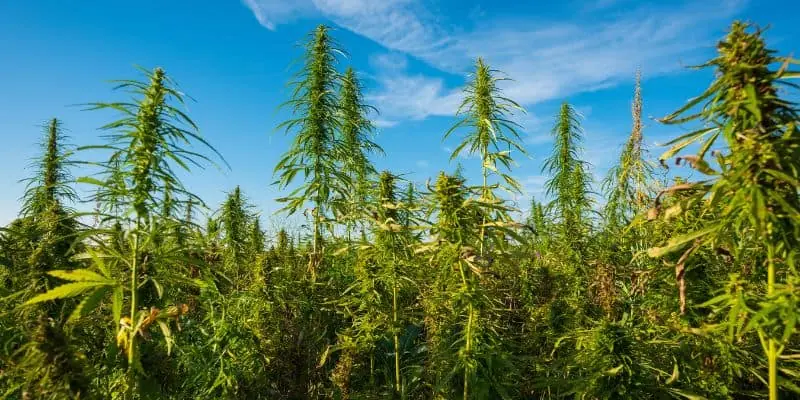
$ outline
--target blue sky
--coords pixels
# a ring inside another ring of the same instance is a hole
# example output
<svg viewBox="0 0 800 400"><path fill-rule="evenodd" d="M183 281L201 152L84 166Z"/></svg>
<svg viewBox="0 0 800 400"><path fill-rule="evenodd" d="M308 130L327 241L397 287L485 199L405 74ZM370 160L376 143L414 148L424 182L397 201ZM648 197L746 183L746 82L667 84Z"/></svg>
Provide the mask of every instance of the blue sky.
<svg viewBox="0 0 800 400"><path fill-rule="evenodd" d="M644 115L655 118L669 113L706 87L712 77L708 71L691 71L685 67L714 56L714 45L735 18L772 26L767 34L770 45L784 54L800 49L800 28L795 20L800 4L787 0L635 1L631 0L497 1L457 0L232 0L225 1L151 0L132 2L38 0L0 2L0 188L0 225L15 217L23 185L17 182L31 173L24 168L36 154L41 122L54 116L62 119L74 145L99 144L98 127L115 116L100 112L86 112L74 104L120 99L106 80L139 77L132 65L162 66L195 101L188 110L207 139L225 156L232 170L207 169L186 177L185 184L214 207L238 183L252 202L268 214L277 208L273 200L281 194L271 183L273 166L291 140L273 128L288 116L276 107L287 98L291 61L300 54L296 45L319 22L335 26L334 35L351 56L341 63L356 68L365 84L367 100L382 112L373 118L379 127L378 141L387 154L374 162L420 183L440 170L456 168L448 159L454 141L441 142L442 135L453 122L465 75L478 55L516 81L504 87L507 95L523 104L529 113L520 118L531 159L519 158L513 173L527 188L522 207L530 196L541 196L544 179L539 167L552 146L549 133L559 103L569 101L584 114L585 156L599 178L616 157L630 127L630 101L636 67L643 69ZM659 126L654 120L646 121L645 136L655 156L661 151L654 145L680 132L680 128ZM480 163L474 158L460 159L468 176L476 176Z"/></svg>

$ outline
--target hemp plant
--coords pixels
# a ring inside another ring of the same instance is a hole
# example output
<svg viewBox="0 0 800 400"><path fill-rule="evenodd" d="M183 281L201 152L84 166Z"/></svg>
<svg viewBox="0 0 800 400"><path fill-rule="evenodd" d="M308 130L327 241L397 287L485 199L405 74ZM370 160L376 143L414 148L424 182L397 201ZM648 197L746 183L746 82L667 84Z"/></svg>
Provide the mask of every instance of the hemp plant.
<svg viewBox="0 0 800 400"><path fill-rule="evenodd" d="M375 169L368 157L371 154L383 154L381 147L371 140L375 129L368 115L371 112L378 112L375 108L364 103L361 85L353 68L347 68L341 79L341 86L339 98L339 114L341 129L341 151L339 157L343 171L347 176L353 187L346 201L347 234L349 239L352 227L352 221L357 221L360 216L359 212L366 203L368 194L370 177L375 174Z"/></svg>
<svg viewBox="0 0 800 400"><path fill-rule="evenodd" d="M46 276L46 271L54 265L67 267L73 264L69 259L72 254L72 246L78 234L78 225L73 212L66 204L77 201L77 194L70 184L73 179L69 168L75 163L71 160L72 150L65 142L66 138L63 131L63 123L54 117L44 125L44 137L42 143L42 155L34 161L35 173L27 182L26 191L22 199L21 216L30 218L33 224L35 237L30 239L36 243L29 258L31 282L29 289L36 291L48 289L52 284ZM51 309L50 317L56 317Z"/></svg>
<svg viewBox="0 0 800 400"><path fill-rule="evenodd" d="M103 229L90 230L82 237L89 242L86 252L76 257L90 263L90 268L69 270L50 270L50 275L68 282L30 299L27 304L80 296L84 297L69 318L74 323L79 323L79 319L89 314L110 295L112 319L115 327L117 346L125 353L127 362L127 398L135 398L137 374L141 372L139 342L146 337L151 326L159 326L169 352L174 342L169 323L188 311L187 305L177 302L160 309L154 304L142 304L141 298L148 299L143 290L148 283L160 299L165 294L164 283L178 284L189 280L180 274L182 259L177 249L153 245L160 233L158 222L168 186L172 195L180 195L201 203L200 199L184 188L175 171L176 166L189 172L191 165L199 166L212 159L189 148L193 141L217 153L200 135L194 122L178 107L184 103L184 95L176 89L174 83L160 67L150 71L142 70L148 81L123 80L115 82L118 89L124 89L135 96L134 102L92 103L89 110L114 110L122 117L100 128L111 132L106 136L108 144L82 148L111 152L108 163L91 163L99 169L101 178L83 177L79 181L95 186L100 200L113 199L122 213L115 217L126 245L118 246L105 240L111 232Z"/></svg>
<svg viewBox="0 0 800 400"><path fill-rule="evenodd" d="M608 199L604 212L610 223L616 226L624 226L632 219L633 215L644 210L651 194L651 185L653 170L652 166L646 159L646 150L643 145L642 107L641 86L641 72L637 70L631 113L633 122L631 131L620 155L619 161L610 170L604 184Z"/></svg>
<svg viewBox="0 0 800 400"><path fill-rule="evenodd" d="M553 197L552 205L560 219L562 233L566 239L572 243L580 242L588 223L586 215L591 208L591 200L589 196L589 188L590 178L587 168L587 164L579 158L580 146L583 132L579 120L580 116L572 105L564 102L561 107L552 132L555 142L551 155L543 162L542 171L549 173L550 177L545 183L546 193ZM572 247L577 251L581 248Z"/></svg>
<svg viewBox="0 0 800 400"><path fill-rule="evenodd" d="M304 46L303 65L290 84L292 88L292 98L283 105L291 108L294 118L281 123L278 128L295 133L292 147L280 158L273 172L279 173L277 184L283 189L292 183L298 174L302 174L305 181L286 196L277 200L286 204L283 209L292 214L298 211L308 202L314 203L311 212L313 230L312 245L309 263L309 272L312 280L316 280L317 269L322 257L322 229L329 225L330 199L336 197L345 198L351 185L349 177L337 164L342 149L336 134L342 123L337 117L339 109L337 95L341 74L336 70L337 56L343 53L330 35L328 26L320 25L309 36L308 42Z"/></svg>
<svg viewBox="0 0 800 400"><path fill-rule="evenodd" d="M463 127L469 130L460 143L453 151L450 157L451 161L463 153L480 155L483 183L480 197L484 202L499 203L493 191L494 186L489 184L489 175L497 175L506 183L505 189L512 192L521 192L521 185L512 177L498 168L499 166L509 172L513 164L512 149L524 155L528 154L519 142L521 138L517 130L522 127L510 119L515 111L522 113L526 112L519 104L503 95L498 83L510 79L495 77L500 72L491 68L479 57L475 62L474 70L471 74L471 78L464 90L465 97L456 114L464 117L444 134L443 140L448 138L453 132ZM482 222L480 237L480 254L484 253L485 226L488 221L484 218ZM508 220L508 215L500 215L503 219Z"/></svg>
<svg viewBox="0 0 800 400"><path fill-rule="evenodd" d="M427 201L428 218L436 215L436 221L430 227L430 239L416 247L416 253L428 255L428 263L434 267L423 297L428 347L432 364L429 369L431 385L436 393L444 398L491 398L503 395L506 381L503 375L507 355L499 344L497 308L491 294L495 274L490 270L494 257L480 255L475 248L483 241L478 235L486 214L499 207L475 200L471 195L483 189L466 187L463 178L440 173ZM510 229L500 228L491 231L493 236L514 235Z"/></svg>
<svg viewBox="0 0 800 400"><path fill-rule="evenodd" d="M67 205L77 200L76 192L70 185L72 178L70 170L74 163L71 159L72 149L67 145L61 120L54 118L43 124L43 139L41 143L41 154L33 162L34 173L26 182L26 191L22 198L22 204L18 238L29 243L23 263L17 263L18 285L8 285L10 289L17 289L20 300L25 301L57 284L54 278L46 272L55 265L65 269L72 269L78 264L69 258L82 247L76 242L80 227L75 212ZM38 305L34 307L12 309L10 313L23 329L28 330L27 341L14 351L10 360L19 361L9 372L9 377L19 373L24 380L23 396L33 396L41 399L88 396L88 386L81 353L63 326L65 318L64 311L71 303L61 301Z"/></svg>
<svg viewBox="0 0 800 400"><path fill-rule="evenodd" d="M707 89L678 110L661 120L664 124L702 123L702 127L680 136L669 143L673 146L661 156L661 160L669 159L693 144L700 144L697 154L678 157L677 163L684 162L705 176L703 180L680 184L664 190L662 194L685 193L685 199L662 211L659 202L651 214L662 214L666 217L684 214L696 207L714 218L695 230L670 238L664 246L650 249L649 254L656 258L675 252L682 252L676 270L701 248L709 247L723 254L732 254L733 265L746 266L738 260L747 260L744 243L755 243L762 253L758 258L766 281L761 285L744 281L736 273L725 291L702 306L715 306L715 311L729 317L723 324L731 337L740 337L750 332L757 333L767 358L769 399L776 400L781 386L790 387L787 376L785 386L779 378L779 360L797 330L800 276L796 266L800 244L800 195L800 135L798 106L780 96L779 87L797 89L787 79L800 77L800 73L788 69L797 60L777 56L766 45L760 29L741 22L734 22L728 34L717 46L718 56L699 67L714 69L715 79ZM711 154L715 167L706 159Z"/></svg>
<svg viewBox="0 0 800 400"><path fill-rule="evenodd" d="M406 209L405 204L399 200L396 194L396 176L385 170L379 175L377 195L374 202L369 206L373 219L371 223L371 241L366 238L352 245L357 250L354 271L355 282L345 290L345 295L339 302L339 306L352 320L352 324L340 333L336 348L342 352L334 374L343 397L348 384L355 353L368 354L370 359L370 382L374 384L374 354L379 340L386 338L392 343L392 392L401 396L405 389L401 365L401 333L409 322L410 306L406 300L415 297L413 292L414 284L409 268L412 262L411 244L414 239L407 226L402 223L401 215Z"/></svg>

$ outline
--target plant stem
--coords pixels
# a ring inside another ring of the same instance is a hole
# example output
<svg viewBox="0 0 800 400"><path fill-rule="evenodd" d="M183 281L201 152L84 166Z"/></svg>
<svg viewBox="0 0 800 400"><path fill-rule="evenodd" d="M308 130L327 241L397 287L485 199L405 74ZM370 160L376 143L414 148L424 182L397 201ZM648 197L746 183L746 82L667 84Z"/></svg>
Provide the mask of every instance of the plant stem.
<svg viewBox="0 0 800 400"><path fill-rule="evenodd" d="M401 390L400 371L400 365L399 336L397 330L398 325L397 296L397 289L396 276L393 280L393 317L394 333L393 337L394 341L395 365L395 388L398 394Z"/></svg>
<svg viewBox="0 0 800 400"><path fill-rule="evenodd" d="M484 255L484 240L485 232L486 216L484 213L481 226L479 239L480 241L479 255L482 256ZM485 201L487 198L488 187L487 185L488 171L486 167L483 167L483 187L482 196ZM483 160L484 166L487 161L488 155L485 150L483 156Z"/></svg>
<svg viewBox="0 0 800 400"><path fill-rule="evenodd" d="M472 299L470 299L470 304L467 305L468 317L465 334L466 338L465 351L467 357L471 357L473 320L474 316L474 308L472 304ZM467 364L464 371L463 399L466 400L470 397L468 395L469 391L469 384L470 368ZM459 268L461 275L463 284L465 289L469 291L469 285L462 263L459 261Z"/></svg>
<svg viewBox="0 0 800 400"><path fill-rule="evenodd" d="M374 386L375 382L374 365L374 350L370 355L370 385Z"/></svg>
<svg viewBox="0 0 800 400"><path fill-rule="evenodd" d="M778 400L777 364L777 360L778 356L775 341L771 336L768 340L768 349L767 349L769 384L769 400ZM768 254L768 278L767 295L770 296L774 293L775 279L774 250L774 245L771 244L767 246Z"/></svg>
<svg viewBox="0 0 800 400"><path fill-rule="evenodd" d="M471 356L472 338L472 333L474 314L474 309L471 303L468 307L468 317L466 335L466 344L465 349L468 356ZM463 399L466 400L470 397L468 395L469 377L471 368L468 366L465 368L464 381Z"/></svg>
<svg viewBox="0 0 800 400"><path fill-rule="evenodd" d="M129 333L128 354L128 369L127 373L128 385L128 398L133 399L135 380L136 334L134 329L136 324L135 320L135 316L137 308L137 275L138 247L139 223L137 222L137 228L134 234L133 241L130 291L131 289L131 302L130 315L131 329Z"/></svg>

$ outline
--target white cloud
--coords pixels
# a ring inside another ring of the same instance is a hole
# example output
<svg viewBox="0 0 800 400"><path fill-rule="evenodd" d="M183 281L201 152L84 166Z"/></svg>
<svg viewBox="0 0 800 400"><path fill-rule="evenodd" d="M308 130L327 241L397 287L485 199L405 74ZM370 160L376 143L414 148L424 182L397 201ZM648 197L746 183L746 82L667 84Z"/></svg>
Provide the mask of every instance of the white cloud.
<svg viewBox="0 0 800 400"><path fill-rule="evenodd" d="M407 67L408 62L407 58L404 54L396 52L375 54L370 57L369 61L371 65L379 71L383 72L394 71L404 71Z"/></svg>
<svg viewBox="0 0 800 400"><path fill-rule="evenodd" d="M581 1L582 11L587 12L597 11L614 7L619 6L630 1L631 0L601 0L587 1L583 0L585 1Z"/></svg>
<svg viewBox="0 0 800 400"><path fill-rule="evenodd" d="M528 191L533 192L540 193L544 191L544 186L548 178L543 175L533 175L525 177L521 183Z"/></svg>
<svg viewBox="0 0 800 400"><path fill-rule="evenodd" d="M372 120L373 125L379 128L390 128L396 126L398 122L382 118L379 118Z"/></svg>
<svg viewBox="0 0 800 400"><path fill-rule="evenodd" d="M366 37L387 48L416 56L448 48L453 43L446 31L436 24L434 16L429 13L422 2L417 0L313 0L314 4L320 12L338 25L358 34Z"/></svg>
<svg viewBox="0 0 800 400"><path fill-rule="evenodd" d="M241 0L253 13L260 24L270 30L275 30L278 24L289 22L294 19L315 12L315 7L309 0L294 0L290 1L282 0Z"/></svg>
<svg viewBox="0 0 800 400"><path fill-rule="evenodd" d="M416 161L416 166L420 168L425 169L429 167L429 162L426 160L420 160Z"/></svg>
<svg viewBox="0 0 800 400"><path fill-rule="evenodd" d="M456 159L463 160L471 160L469 159L479 160L481 159L480 154L476 153L470 153L468 148L464 148L457 156ZM449 147L443 147L442 149L448 156L448 157L452 156L453 148Z"/></svg>
<svg viewBox="0 0 800 400"><path fill-rule="evenodd" d="M432 115L453 115L459 106L461 99L461 94L460 90L447 89L442 79L428 77L421 74L410 75L400 71L388 71L377 74L378 87L366 95L366 100L381 110L381 115L387 119L395 121L404 119L419 120Z"/></svg>
<svg viewBox="0 0 800 400"><path fill-rule="evenodd" d="M535 145L549 143L553 141L552 135L548 133L543 133L541 134L531 135L527 136L524 140L525 143L531 145Z"/></svg>
<svg viewBox="0 0 800 400"><path fill-rule="evenodd" d="M592 13L577 15L582 21L532 21L529 16L514 19L483 21L471 30L456 31L439 23L426 6L426 0L298 0L291 3L277 0L244 0L263 24L274 27L279 17L290 18L309 11L309 6L338 25L372 40L393 51L410 55L446 72L460 74L468 68L475 57L482 56L491 64L516 80L506 85L507 96L527 105L562 97L579 92L597 90L631 80L637 67L641 66L649 77L682 69L682 62L696 61L697 52L711 47L717 31L741 5L745 0L726 0L719 2L693 2L660 6L644 5L604 15L603 11L620 0L597 0ZM399 101L392 113L399 117L418 119L433 115L450 115L456 111L454 89L445 87L441 79L396 73L379 79L383 87L374 95L391 107ZM407 99L408 94L418 94L417 99ZM381 59L382 68L392 64ZM403 70L405 66L402 62L395 70Z"/></svg>

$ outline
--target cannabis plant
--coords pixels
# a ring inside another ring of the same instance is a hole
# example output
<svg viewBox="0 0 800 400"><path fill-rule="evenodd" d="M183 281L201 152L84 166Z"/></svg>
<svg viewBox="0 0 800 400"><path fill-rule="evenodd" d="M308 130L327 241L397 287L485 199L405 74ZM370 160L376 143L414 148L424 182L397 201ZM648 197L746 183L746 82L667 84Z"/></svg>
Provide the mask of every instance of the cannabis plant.
<svg viewBox="0 0 800 400"><path fill-rule="evenodd" d="M463 153L476 154L480 157L483 180L482 184L481 199L486 202L500 203L489 183L489 175L496 175L503 179L506 185L505 189L514 192L521 192L521 186L514 178L498 169L499 165L508 172L514 162L510 151L515 150L526 156L526 150L519 144L520 136L517 131L521 126L510 119L515 111L525 113L524 109L519 104L508 98L504 97L498 83L509 79L495 77L500 72L492 69L478 57L470 80L464 89L465 97L456 113L464 117L446 132L443 139L448 137L460 127L470 130L451 154L451 161ZM485 227L482 226L480 251L483 256L484 246L483 240ZM503 215L504 219L508 219L508 215ZM489 221L483 220L484 226Z"/></svg>
<svg viewBox="0 0 800 400"><path fill-rule="evenodd" d="M644 210L649 200L653 177L653 169L646 157L646 150L643 145L641 77L641 72L637 72L632 107L632 129L620 155L618 162L609 170L607 178L604 183L608 200L604 209L604 214L611 225L619 227L625 225L632 219L634 215Z"/></svg>
<svg viewBox="0 0 800 400"><path fill-rule="evenodd" d="M61 120L51 119L44 127L41 155L33 162L34 174L27 180L26 191L22 199L21 217L4 233L11 242L3 248L8 258L0 263L11 267L15 276L6 286L10 295L0 299L0 303L16 305L57 284L54 278L46 274L55 264L67 270L77 266L69 257L82 246L75 243L79 230L79 223L69 205L78 198L70 185L71 149L66 145ZM65 396L86 397L88 392L80 351L75 348L74 343L64 328L64 308L71 304L62 301L25 308L7 307L4 317L15 319L11 331L21 334L11 341L3 342L4 354L11 363L3 368L11 379L20 378L23 396L34 396L38 398L60 398Z"/></svg>
<svg viewBox="0 0 800 400"><path fill-rule="evenodd" d="M368 157L371 154L383 154L381 147L371 140L375 130L368 114L378 110L364 103L362 89L355 72L352 68L348 68L342 77L339 99L339 114L341 129L341 152L339 156L343 172L347 174L349 181L353 184L353 188L346 202L347 214L347 232L349 237L352 224L351 220L358 220L360 210L366 204L369 187L369 177L376 172Z"/></svg>
<svg viewBox="0 0 800 400"><path fill-rule="evenodd" d="M587 164L578 158L580 150L580 142L582 138L582 130L579 120L580 116L571 105L565 102L561 107L552 132L555 142L551 155L544 162L542 169L550 175L550 179L545 183L546 193L553 198L551 205L559 216L563 234L567 240L579 242L587 227L587 214L591 207L591 200L589 196L590 177L587 170Z"/></svg>
<svg viewBox="0 0 800 400"><path fill-rule="evenodd" d="M465 187L463 178L440 173L428 201L428 218L436 214L436 221L430 228L430 240L418 246L416 251L427 256L429 264L434 268L422 296L429 355L429 378L434 394L444 397L482 398L505 395L508 366L507 354L499 342L500 327L493 292L495 274L491 269L495 254L480 255L475 247L482 241L478 234L486 213L493 211L485 203L471 199L470 195L482 189ZM509 230L494 230L492 236L510 234Z"/></svg>
<svg viewBox="0 0 800 400"><path fill-rule="evenodd" d="M288 195L277 200L286 204L284 208L291 214L299 210L308 202L314 203L311 215L313 226L312 250L309 268L312 280L316 280L316 270L321 259L322 245L322 229L329 224L330 198L337 197L346 198L350 183L349 176L336 165L342 150L336 135L342 124L337 117L339 109L337 95L339 83L339 74L336 69L337 55L342 53L330 35L328 26L320 25L310 36L306 44L302 67L292 83L292 98L284 104L290 107L295 117L278 125L287 132L295 132L292 146L277 163L274 171L279 174L278 185L283 188L292 183L297 175L301 172L305 181Z"/></svg>
<svg viewBox="0 0 800 400"><path fill-rule="evenodd" d="M744 262L753 245L761 254L753 267L764 269L764 286L742 282L736 273L732 276L731 289L704 304L717 307L719 312L728 314L726 325L731 336L740 337L752 331L758 335L767 357L769 398L778 399L779 387L798 388L789 382L790 377L779 378L779 360L797 331L798 278L796 262L800 236L800 198L797 191L800 186L800 135L797 106L780 96L779 87L797 88L785 79L798 77L798 73L789 70L789 66L798 62L789 58L775 56L774 51L767 48L760 29L735 21L727 35L717 46L718 56L700 67L714 69L715 79L708 89L662 121L668 125L699 121L704 127L682 135L671 142L672 147L661 156L662 160L670 158L694 143L699 144L698 154L679 157L677 161L686 163L706 177L700 181L680 184L667 189L665 193L686 192L687 198L662 211L665 216L681 215L697 205L714 219L697 229L673 237L662 247L652 248L649 255L659 257L675 252L681 252L676 269L702 248L707 247L732 256L730 269L749 268Z"/></svg>
<svg viewBox="0 0 800 400"><path fill-rule="evenodd" d="M128 80L118 81L118 88L126 89L138 98L132 103L93 103L91 110L114 110L122 115L121 119L105 125L102 129L110 131L108 144L85 148L110 151L109 163L94 165L101 168L101 178L87 177L78 180L96 186L100 201L113 200L118 208L126 211L117 217L125 246L116 246L106 240L109 232L101 229L88 232L84 238L91 243L84 254L77 256L91 263L91 268L71 270L52 270L48 274L68 282L29 300L28 304L86 295L69 318L76 320L89 314L109 295L117 345L127 356L127 397L132 399L136 391L136 375L141 371L139 342L146 337L151 326L159 326L169 352L173 340L169 323L189 311L185 304L177 303L161 308L156 307L156 300L143 290L149 286L160 299L164 293L164 284L174 283L185 279L178 271L180 251L155 245L160 233L157 218L167 191L200 201L183 187L174 170L174 165L185 170L209 158L189 149L188 144L197 142L213 150L196 131L198 127L175 104L183 104L183 96L160 67L150 72L144 71L147 82ZM152 301L143 304L142 299ZM127 312L122 310L127 303Z"/></svg>

